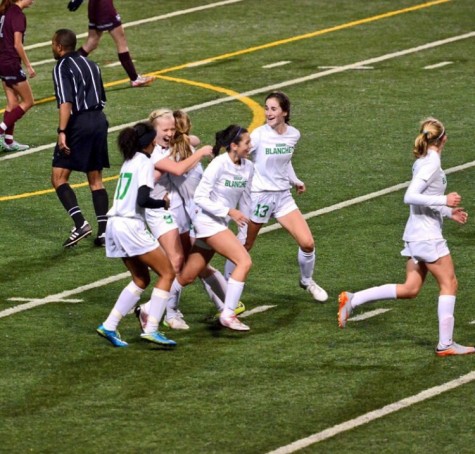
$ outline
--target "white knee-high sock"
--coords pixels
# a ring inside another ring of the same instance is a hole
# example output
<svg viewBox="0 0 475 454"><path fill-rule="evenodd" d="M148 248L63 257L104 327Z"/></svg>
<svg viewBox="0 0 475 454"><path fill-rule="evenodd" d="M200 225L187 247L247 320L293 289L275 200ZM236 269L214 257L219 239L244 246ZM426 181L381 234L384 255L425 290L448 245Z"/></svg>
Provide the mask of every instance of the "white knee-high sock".
<svg viewBox="0 0 475 454"><path fill-rule="evenodd" d="M222 310L222 315L228 317L234 314L234 310L235 310L238 304L242 294L244 287L244 282L240 282L233 279L234 278L229 278L228 283L226 295L224 304L225 306L223 312Z"/></svg>
<svg viewBox="0 0 475 454"><path fill-rule="evenodd" d="M438 309L439 331L439 347L443 348L448 346L453 343L454 320L454 309L456 300L456 296L450 295L440 295L438 299Z"/></svg>
<svg viewBox="0 0 475 454"><path fill-rule="evenodd" d="M232 261L228 260L226 260L224 268L224 276L226 280L230 280L229 279L236 266Z"/></svg>
<svg viewBox="0 0 475 454"><path fill-rule="evenodd" d="M396 284L385 284L385 285L374 287L354 293L351 302L352 308L366 303L375 301L379 300L396 299L397 297L396 288Z"/></svg>
<svg viewBox="0 0 475 454"><path fill-rule="evenodd" d="M219 270L213 269L213 273L209 276L201 279L202 284L210 299L215 305L218 311L222 311L224 304L225 297L227 288L227 283L223 275Z"/></svg>
<svg viewBox="0 0 475 454"><path fill-rule="evenodd" d="M300 269L300 280L304 285L309 284L313 277L314 270L316 258L315 249L310 252L304 252L299 247L298 252L298 262Z"/></svg>
<svg viewBox="0 0 475 454"><path fill-rule="evenodd" d="M167 300L169 296L169 292L158 288L154 288L152 292L150 303L150 311L147 319L147 323L144 329L144 333L150 333L154 332L158 330L158 326L164 314L167 304Z"/></svg>
<svg viewBox="0 0 475 454"><path fill-rule="evenodd" d="M170 291L169 296L166 303L166 319L170 319L175 317L178 315L177 313L181 296L181 293L183 288L176 278L175 278L172 284Z"/></svg>
<svg viewBox="0 0 475 454"><path fill-rule="evenodd" d="M107 330L115 331L120 321L135 305L139 301L140 297L144 290L137 286L134 282L130 282L122 291L119 296L111 312L106 320L103 324Z"/></svg>

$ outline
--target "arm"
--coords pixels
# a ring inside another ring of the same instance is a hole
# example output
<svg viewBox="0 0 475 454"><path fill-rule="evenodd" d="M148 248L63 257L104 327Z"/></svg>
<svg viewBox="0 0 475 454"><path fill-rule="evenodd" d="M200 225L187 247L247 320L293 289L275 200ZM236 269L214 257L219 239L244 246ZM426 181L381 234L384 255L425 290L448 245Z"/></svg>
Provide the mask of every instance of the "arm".
<svg viewBox="0 0 475 454"><path fill-rule="evenodd" d="M140 207L145 208L150 208L154 209L159 208L167 208L167 199L160 200L154 199L150 197L151 188L143 184L138 190L137 203Z"/></svg>
<svg viewBox="0 0 475 454"><path fill-rule="evenodd" d="M28 72L30 78L36 77L36 73L31 64L24 49L23 42L22 44L23 34L18 31L14 33L14 45L15 49Z"/></svg>
<svg viewBox="0 0 475 454"><path fill-rule="evenodd" d="M198 150L191 156L182 161L176 162L166 158L161 159L155 163L155 169L163 173L167 172L173 175L180 176L190 170L205 156L210 156L212 153L212 146L204 146Z"/></svg>
<svg viewBox="0 0 475 454"><path fill-rule="evenodd" d="M298 194L305 192L306 188L304 182L298 179L295 172L293 168L292 162L290 160L288 167L288 175L290 183L296 188Z"/></svg>
<svg viewBox="0 0 475 454"><path fill-rule="evenodd" d="M220 168L217 161L213 160L204 172L202 178L195 191L194 200L197 205L205 211L218 217L224 218L229 214L230 209L221 203L210 200L210 194L214 191L215 185L220 176Z"/></svg>
<svg viewBox="0 0 475 454"><path fill-rule="evenodd" d="M411 182L405 194L404 199L404 203L407 204L423 206L447 206L447 196L443 195L438 196L434 195L426 195L421 193L426 189L428 182L423 179L415 177Z"/></svg>

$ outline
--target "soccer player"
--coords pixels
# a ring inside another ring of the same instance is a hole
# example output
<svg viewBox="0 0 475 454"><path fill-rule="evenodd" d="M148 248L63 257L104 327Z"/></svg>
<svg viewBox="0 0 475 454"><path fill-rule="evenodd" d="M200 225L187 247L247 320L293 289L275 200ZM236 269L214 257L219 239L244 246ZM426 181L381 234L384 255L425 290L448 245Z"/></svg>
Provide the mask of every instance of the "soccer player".
<svg viewBox="0 0 475 454"><path fill-rule="evenodd" d="M150 311L144 331L141 335L142 339L154 343L167 346L175 346L176 342L169 339L158 331L158 325L164 313L169 292L175 274L172 265L154 237L149 232L145 223L145 209L166 207L168 201L153 199L150 195L154 185L153 176L154 169L150 157L154 144L156 133L152 125L147 121L122 130L118 138L118 145L124 159L114 197L113 205L108 213L109 219L106 234L106 255L112 258L121 258L132 276L132 280L122 291L107 319L97 329L97 333L117 347L125 347L129 344L122 340L117 329L120 320L131 311L139 300L141 295L150 282L149 267L159 276L152 293Z"/></svg>
<svg viewBox="0 0 475 454"><path fill-rule="evenodd" d="M142 76L137 73L129 51L124 29L121 22L121 18L115 8L112 0L89 0L88 5L88 13L89 25L88 36L85 43L79 50L80 54L87 57L91 52L97 48L102 37L104 31L108 31L116 46L119 60L122 66L130 79L130 83L132 87L140 87L150 85L156 78L149 76ZM67 6L70 11L76 11L84 1L82 0L70 0Z"/></svg>
<svg viewBox="0 0 475 454"><path fill-rule="evenodd" d="M14 131L16 122L34 105L34 98L26 75L22 68L21 63L23 63L31 79L37 74L31 65L24 48L23 44L27 23L23 10L31 6L34 0L2 0L0 7L0 77L7 101L7 105L4 113L3 120L0 124L0 151L23 151L29 149L28 145L21 144L14 140Z"/></svg>
<svg viewBox="0 0 475 454"><path fill-rule="evenodd" d="M181 272L184 260L191 248L190 235L191 219L190 204L197 184L201 178L202 170L200 160L205 156L211 155L213 150L211 146L204 146L197 150L192 147L191 143L198 144L200 140L195 136L188 136L190 127L189 118L184 112L179 111L173 112L168 109L159 109L152 112L149 117L157 130L156 145L152 157L155 167L155 185L152 197L161 198L167 193L170 198L170 207L168 211L161 209L146 209L146 220L152 232L158 239L171 261L177 274ZM208 266L200 275L203 285L209 296L219 310L222 310L225 291L227 286L224 276L217 270ZM169 304L167 308L167 313L164 324L173 329L185 330L189 328L176 304ZM136 309L142 327L145 323L148 310L148 302ZM184 115L188 120L186 126L182 120Z"/></svg>
<svg viewBox="0 0 475 454"><path fill-rule="evenodd" d="M98 233L94 242L98 246L104 246L108 206L108 196L102 180L102 170L109 167L109 161L107 139L108 123L103 110L106 100L101 74L98 65L75 51L77 39L74 32L67 29L60 29L54 34L52 42L52 51L57 62L53 71L53 80L59 113L58 136L53 156L51 180L58 197L75 224L63 247L71 247L92 233L91 227L84 217L78 204L75 193L69 184L69 178L72 171L86 172L92 197L93 204L98 224Z"/></svg>
<svg viewBox="0 0 475 454"><path fill-rule="evenodd" d="M291 159L300 136L300 132L294 127L289 124L291 109L290 99L283 92L272 92L265 98L265 106L266 124L255 129L251 134L252 147L251 154L255 170L251 191L250 220L247 226L247 236L243 231L239 232L241 239L246 235L245 244L246 250L251 250L262 226L273 217L288 231L298 244L298 262L300 269L300 286L312 295L315 300L324 303L328 298L327 292L316 283L313 278L316 257L314 240L308 224L296 204L290 190L294 186L298 194L305 192L306 188L304 183L298 179L293 169ZM232 269L232 265L227 261L225 275Z"/></svg>
<svg viewBox="0 0 475 454"><path fill-rule="evenodd" d="M216 157L206 168L194 194L194 202L198 209L192 219L196 240L193 245L181 273L175 279L170 294L171 299L177 299L183 287L192 283L195 279L206 267L216 252L231 261L236 266L228 280L223 309L219 318L221 324L233 330L248 331L250 328L238 319L235 312L238 306L246 278L252 265L249 254L235 235L228 227L230 219L242 226L248 222L248 217L235 208L243 198L249 198L250 187L253 171L253 164L247 159L250 149L250 136L247 130L237 125L231 125L216 134L216 143L213 149L216 156L223 147L227 152Z"/></svg>
<svg viewBox="0 0 475 454"><path fill-rule="evenodd" d="M419 294L428 272L432 274L438 283L440 291L438 301L439 341L435 351L438 356L458 355L475 353L475 348L459 345L453 341L454 319L454 311L457 289L457 281L451 255L442 234L443 216L451 219L458 223L463 224L467 223L468 215L460 205L462 198L458 193L454 192L444 195L447 183L446 176L441 167L441 154L447 139L447 133L442 123L434 118L427 118L421 123L420 132L416 138L413 153L416 160L413 166L413 177L404 197L404 202L410 206L410 212L403 236L405 246L400 255L407 257L406 266L406 281L402 284L388 284L352 293L345 291L339 295L338 323L341 328L345 327L348 319L354 309L363 304L378 300L415 298Z"/></svg>

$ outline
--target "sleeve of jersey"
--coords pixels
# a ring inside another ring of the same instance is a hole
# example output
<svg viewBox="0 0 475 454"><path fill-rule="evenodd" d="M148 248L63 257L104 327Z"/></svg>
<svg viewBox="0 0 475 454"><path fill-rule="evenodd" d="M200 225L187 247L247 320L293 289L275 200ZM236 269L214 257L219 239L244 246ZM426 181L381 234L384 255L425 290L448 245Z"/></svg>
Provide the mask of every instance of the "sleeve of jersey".
<svg viewBox="0 0 475 454"><path fill-rule="evenodd" d="M298 178L295 172L291 160L288 165L288 175L290 183L294 186L299 185L297 186L302 186L304 183L299 179Z"/></svg>
<svg viewBox="0 0 475 454"><path fill-rule="evenodd" d="M250 159L254 162L255 157L255 153L259 145L260 139L259 141L260 136L259 132L261 128L258 128L253 131L252 131L250 135L251 139L251 148L249 154Z"/></svg>
<svg viewBox="0 0 475 454"><path fill-rule="evenodd" d="M63 60L59 65L55 67L54 72L55 86L56 90L56 94L58 105L65 103L74 103L74 98L73 91L71 83L69 76L69 72L66 68Z"/></svg>
<svg viewBox="0 0 475 454"><path fill-rule="evenodd" d="M230 209L218 201L212 201L210 198L211 193L214 191L215 185L219 179L221 171L218 160L214 159L208 166L204 172L201 180L196 189L194 197L194 201L200 208L209 213L218 217L225 218Z"/></svg>
<svg viewBox="0 0 475 454"><path fill-rule="evenodd" d="M147 157L147 161L145 161L138 172L137 179L138 187L146 186L152 189L154 188L154 169L153 165Z"/></svg>
<svg viewBox="0 0 475 454"><path fill-rule="evenodd" d="M425 180L416 176L411 182L405 194L404 199L404 203L406 204L422 206L445 206L448 198L444 195L427 195L422 192L427 188L428 182Z"/></svg>
<svg viewBox="0 0 475 454"><path fill-rule="evenodd" d="M251 213L251 194L252 180L254 171L254 167L252 163L248 162L250 166L250 171L247 183L244 192L243 192L239 201L239 209L245 216L250 217Z"/></svg>

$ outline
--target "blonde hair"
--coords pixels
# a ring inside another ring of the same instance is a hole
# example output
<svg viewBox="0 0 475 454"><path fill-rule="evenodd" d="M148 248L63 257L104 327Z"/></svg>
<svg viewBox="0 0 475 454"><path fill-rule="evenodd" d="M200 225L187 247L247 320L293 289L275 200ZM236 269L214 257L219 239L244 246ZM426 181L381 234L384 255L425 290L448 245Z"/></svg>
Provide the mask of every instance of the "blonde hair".
<svg viewBox="0 0 475 454"><path fill-rule="evenodd" d="M418 135L415 140L413 151L413 155L417 158L423 157L427 155L428 148L432 145L439 146L445 134L445 128L443 124L438 120L434 118L430 117L422 121L420 125L420 131Z"/></svg>
<svg viewBox="0 0 475 454"><path fill-rule="evenodd" d="M187 113L181 110L177 110L172 113L175 119L175 134L170 143L170 156L176 161L181 161L191 156L193 152L190 142L189 134L191 129L191 121Z"/></svg>
<svg viewBox="0 0 475 454"><path fill-rule="evenodd" d="M162 108L155 110L150 113L148 119L154 126L156 125L156 121L161 118L167 118L172 119L174 118L172 109L163 108Z"/></svg>

